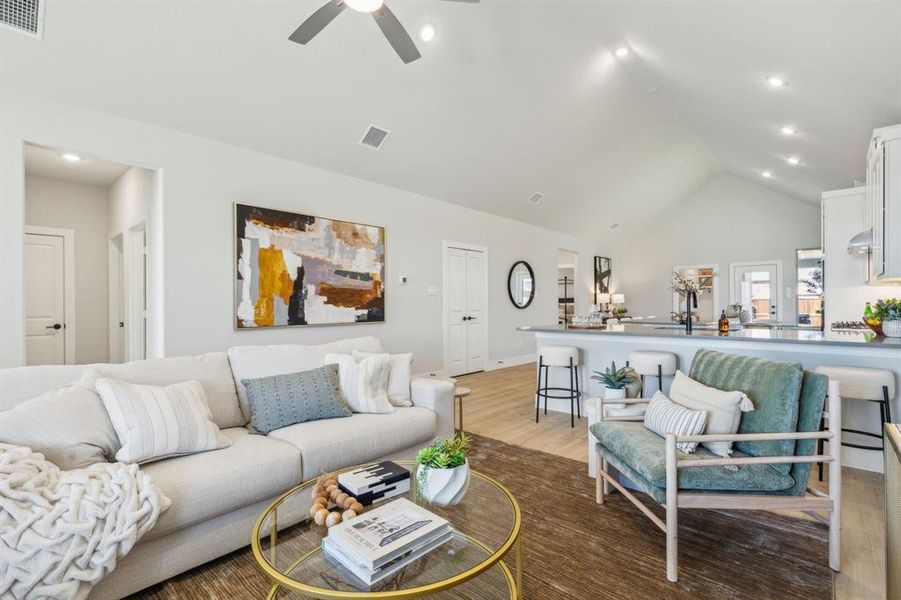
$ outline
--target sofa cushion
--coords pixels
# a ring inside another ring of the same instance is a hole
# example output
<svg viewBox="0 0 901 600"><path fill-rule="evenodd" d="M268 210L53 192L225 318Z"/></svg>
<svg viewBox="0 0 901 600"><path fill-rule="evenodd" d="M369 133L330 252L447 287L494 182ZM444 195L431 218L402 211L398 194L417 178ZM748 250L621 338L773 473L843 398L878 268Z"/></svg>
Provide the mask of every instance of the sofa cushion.
<svg viewBox="0 0 901 600"><path fill-rule="evenodd" d="M17 405L11 410L0 412L0 442L29 447L34 451L44 454L45 458L64 470L76 469L112 459L119 447L119 440L102 402L94 387L99 371L90 367L77 382L47 392Z"/></svg>
<svg viewBox="0 0 901 600"><path fill-rule="evenodd" d="M233 443L229 448L197 454L167 459L140 467L172 502L172 506L162 514L156 525L142 540L157 538L185 527L281 494L302 481L301 457L297 449L291 445L263 436L250 434L244 427L224 429L222 433Z"/></svg>
<svg viewBox="0 0 901 600"><path fill-rule="evenodd" d="M603 446L656 487L666 488L665 440L644 427L642 423L618 421L598 421L589 428ZM766 464L741 465L736 471L725 467L698 467L679 470L679 488L689 490L750 491L777 491L791 488L795 483L793 478ZM678 459L720 458L702 446L691 454L678 452ZM748 456L736 450L732 457Z"/></svg>
<svg viewBox="0 0 901 600"><path fill-rule="evenodd" d="M214 423L221 428L241 426L247 422L239 407L237 395L227 356L224 352L191 356L150 359L120 364L97 365L104 376L136 384L158 386L166 386L191 380L198 381L203 387Z"/></svg>
<svg viewBox="0 0 901 600"><path fill-rule="evenodd" d="M382 347L378 337L366 336L317 345L282 344L278 345L236 346L228 349L228 359L236 386L239 403L245 417L245 423L250 420L250 411L245 388L241 382L245 379L250 379L309 370L322 366L325 362L324 357L329 353L351 354L355 350L382 352Z"/></svg>
<svg viewBox="0 0 901 600"><path fill-rule="evenodd" d="M825 375L810 371L805 371L801 390L797 432L818 432L824 408L828 384L828 379ZM805 495L811 463L796 463L791 466L790 474L796 482L794 488L790 491L791 495ZM797 440L795 447L795 456L808 456L813 454L816 449L816 440Z"/></svg>
<svg viewBox="0 0 901 600"><path fill-rule="evenodd" d="M798 422L800 393L803 375L800 363L777 361L754 357L728 354L702 349L694 355L690 371L691 378L705 385L726 391L742 391L749 397L756 410L742 415L738 432L743 434L760 433L787 433L796 431ZM734 447L749 456L794 455L795 440L736 442ZM791 468L790 463L772 466L787 475Z"/></svg>
<svg viewBox="0 0 901 600"><path fill-rule="evenodd" d="M0 410L8 410L26 401L37 397L43 394L77 382L93 365L41 365L0 369Z"/></svg>
<svg viewBox="0 0 901 600"><path fill-rule="evenodd" d="M435 413L428 409L417 407L397 408L391 414L357 414L338 420L325 420L302 423L272 431L268 436L288 443L300 449L303 461L303 478L307 479L345 467L361 464L390 454L416 444L430 442L437 434L437 421Z"/></svg>

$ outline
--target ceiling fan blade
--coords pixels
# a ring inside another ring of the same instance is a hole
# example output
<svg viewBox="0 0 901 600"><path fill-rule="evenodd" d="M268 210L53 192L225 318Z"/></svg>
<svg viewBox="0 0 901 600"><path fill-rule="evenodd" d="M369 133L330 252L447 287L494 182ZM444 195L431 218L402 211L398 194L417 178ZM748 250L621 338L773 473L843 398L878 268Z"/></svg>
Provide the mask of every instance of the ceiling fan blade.
<svg viewBox="0 0 901 600"><path fill-rule="evenodd" d="M320 8L302 23L288 38L292 41L301 44L305 44L309 42L340 14L345 10L346 6L343 0L330 0L325 5Z"/></svg>
<svg viewBox="0 0 901 600"><path fill-rule="evenodd" d="M384 5L373 13L373 17L381 30L391 45L400 57L404 63L410 63L420 58L421 56L413 41L403 26L394 14L388 7Z"/></svg>

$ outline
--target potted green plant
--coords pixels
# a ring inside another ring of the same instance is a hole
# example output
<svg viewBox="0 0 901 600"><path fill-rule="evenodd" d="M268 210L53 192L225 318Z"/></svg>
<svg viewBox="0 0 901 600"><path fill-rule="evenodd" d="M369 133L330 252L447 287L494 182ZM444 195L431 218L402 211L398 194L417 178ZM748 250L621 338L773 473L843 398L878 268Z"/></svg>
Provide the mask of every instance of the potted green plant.
<svg viewBox="0 0 901 600"><path fill-rule="evenodd" d="M470 471L467 457L472 447L470 438L462 433L434 443L418 452L415 461L417 465L417 487L420 495L427 501L438 506L451 506L459 503L467 491L470 481Z"/></svg>
<svg viewBox="0 0 901 600"><path fill-rule="evenodd" d="M901 299L895 298L889 299L881 299L877 301L873 310L875 317L880 320L883 334L888 337L901 337Z"/></svg>
<svg viewBox="0 0 901 600"><path fill-rule="evenodd" d="M603 372L595 370L590 379L600 382L604 387L604 399L620 399L626 397L626 389L628 385L634 383L637 379L633 370L627 367L622 368L618 368L614 362Z"/></svg>

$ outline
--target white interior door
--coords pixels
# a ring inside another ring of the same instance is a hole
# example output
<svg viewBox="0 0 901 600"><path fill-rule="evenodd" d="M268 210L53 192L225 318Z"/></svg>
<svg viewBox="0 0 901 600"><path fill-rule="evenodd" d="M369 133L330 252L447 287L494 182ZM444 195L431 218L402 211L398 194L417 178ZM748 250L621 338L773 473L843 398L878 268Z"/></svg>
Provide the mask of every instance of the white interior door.
<svg viewBox="0 0 901 600"><path fill-rule="evenodd" d="M470 248L447 246L445 250L445 284L444 288L445 308L445 338L446 368L451 376L484 370L487 362L486 354L488 325L487 320L487 292L485 283L487 274L486 255L484 251Z"/></svg>
<svg viewBox="0 0 901 600"><path fill-rule="evenodd" d="M67 364L65 314L66 296L65 284L66 246L63 235L49 235L25 233L24 262L26 351L26 365L48 365ZM74 357L69 357L69 362L73 362Z"/></svg>
<svg viewBox="0 0 901 600"><path fill-rule="evenodd" d="M467 356L467 372L484 371L486 364L486 358L484 354L486 330L485 316L486 292L484 288L485 274L485 260L484 253L480 251L466 250L466 314L468 318L466 322Z"/></svg>
<svg viewBox="0 0 901 600"><path fill-rule="evenodd" d="M782 318L781 295L781 270L778 261L752 264L737 264L732 266L732 302L741 304L742 309L750 312L752 322L769 321L778 321Z"/></svg>
<svg viewBox="0 0 901 600"><path fill-rule="evenodd" d="M124 360L128 362L145 359L146 355L146 233L143 222L130 228L125 239L124 260L124 321L125 325L124 344Z"/></svg>

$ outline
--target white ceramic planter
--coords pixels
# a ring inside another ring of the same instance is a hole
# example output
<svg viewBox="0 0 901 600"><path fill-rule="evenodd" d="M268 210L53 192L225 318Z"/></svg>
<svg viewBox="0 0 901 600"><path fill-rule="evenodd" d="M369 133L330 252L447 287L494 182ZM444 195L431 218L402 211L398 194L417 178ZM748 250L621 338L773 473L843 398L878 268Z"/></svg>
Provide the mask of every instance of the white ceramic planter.
<svg viewBox="0 0 901 600"><path fill-rule="evenodd" d="M464 465L450 469L443 469L429 468L422 472L423 467L419 466L420 471L417 475L420 496L430 503L440 507L456 505L462 500L470 484L470 469L467 461Z"/></svg>
<svg viewBox="0 0 901 600"><path fill-rule="evenodd" d="M614 389L604 386L604 399L609 400L624 399L626 396L626 388L618 389Z"/></svg>
<svg viewBox="0 0 901 600"><path fill-rule="evenodd" d="M883 333L887 337L891 337L896 338L901 337L901 320L894 319L892 320L886 320L881 323Z"/></svg>

